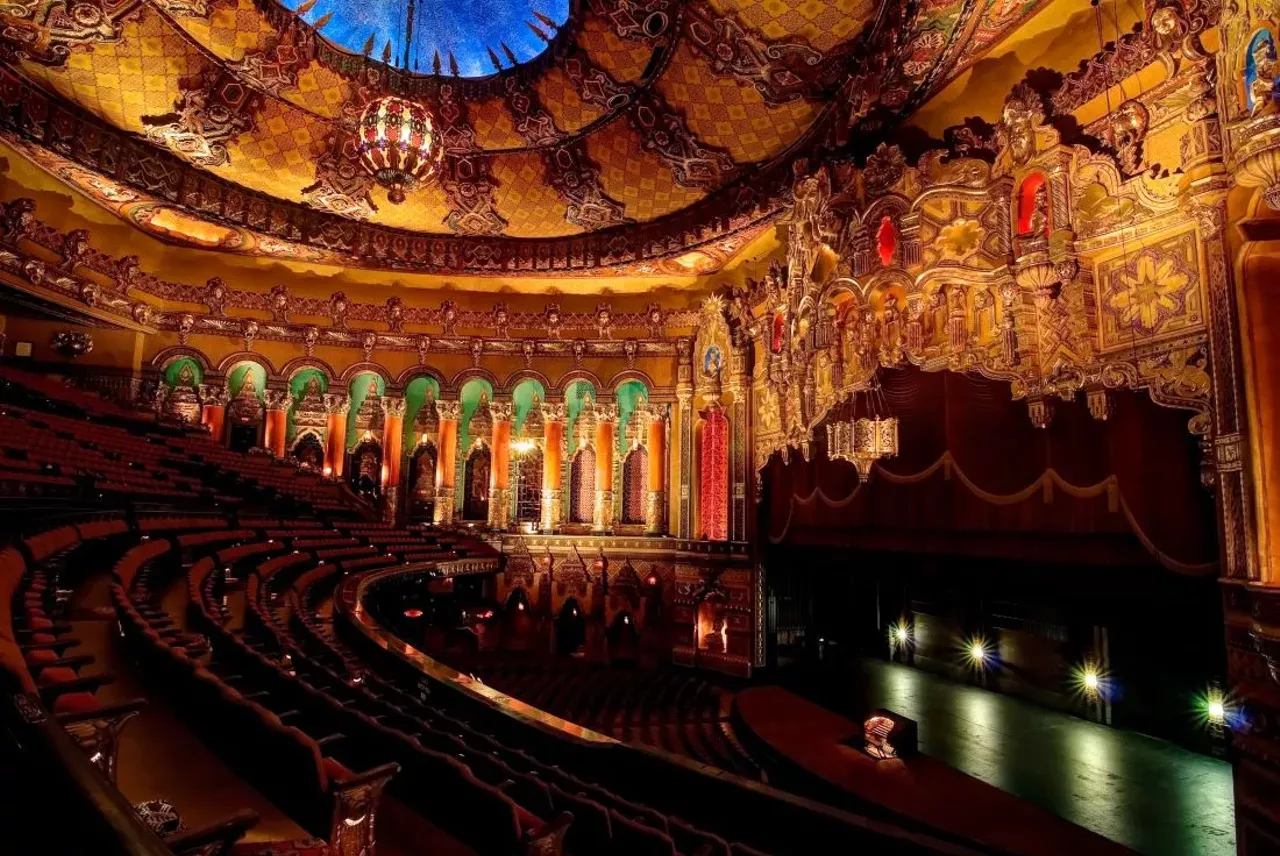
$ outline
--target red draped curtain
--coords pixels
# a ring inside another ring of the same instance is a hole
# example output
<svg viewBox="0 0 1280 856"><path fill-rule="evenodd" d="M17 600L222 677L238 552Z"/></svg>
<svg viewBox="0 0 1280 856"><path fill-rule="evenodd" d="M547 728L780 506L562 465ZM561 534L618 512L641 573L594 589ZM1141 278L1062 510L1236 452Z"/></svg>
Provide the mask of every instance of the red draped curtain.
<svg viewBox="0 0 1280 856"><path fill-rule="evenodd" d="M722 409L715 407L705 412L701 435L699 476L700 480L699 499L700 522L703 536L711 540L727 540L728 536L728 421Z"/></svg>
<svg viewBox="0 0 1280 856"><path fill-rule="evenodd" d="M1216 572L1217 545L1211 494L1200 484L1198 443L1186 428L1191 413L1157 406L1145 392L1113 391L1113 411L1106 421L1093 418L1083 400L1055 401L1054 418L1045 430L1032 426L1025 402L1012 400L1008 383L946 372L926 372L913 367L880 372L884 403L900 421L899 455L878 463L868 483L860 485L853 464L826 459L825 428L818 428L813 458L805 463L794 454L788 465L775 455L766 468L762 526L773 543L858 543L893 549L946 549L961 540L1013 557L1035 548L1037 540L1059 538L1079 557L1087 555L1104 564L1143 554L1178 572L1199 574ZM837 418L863 415L860 404L846 405Z"/></svg>

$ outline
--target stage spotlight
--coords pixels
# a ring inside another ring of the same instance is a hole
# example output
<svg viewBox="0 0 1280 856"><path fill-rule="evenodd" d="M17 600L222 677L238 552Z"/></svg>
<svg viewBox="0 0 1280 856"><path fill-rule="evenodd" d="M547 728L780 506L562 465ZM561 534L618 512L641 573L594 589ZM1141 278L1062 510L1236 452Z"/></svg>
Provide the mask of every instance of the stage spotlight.
<svg viewBox="0 0 1280 856"><path fill-rule="evenodd" d="M966 650L968 657L973 665L978 668L985 668L990 656L990 652L985 641L980 638L973 638L967 645Z"/></svg>
<svg viewBox="0 0 1280 856"><path fill-rule="evenodd" d="M1083 682L1086 689L1092 692L1096 692L1099 687L1099 678L1095 671L1088 669L1083 676Z"/></svg>
<svg viewBox="0 0 1280 856"><path fill-rule="evenodd" d="M891 630L891 638L896 645L905 646L909 644L911 640L911 632L909 626L906 622L898 622Z"/></svg>
<svg viewBox="0 0 1280 856"><path fill-rule="evenodd" d="M1226 722L1228 709L1226 700L1218 689L1210 689L1203 701L1204 714L1209 724L1215 726L1221 726Z"/></svg>

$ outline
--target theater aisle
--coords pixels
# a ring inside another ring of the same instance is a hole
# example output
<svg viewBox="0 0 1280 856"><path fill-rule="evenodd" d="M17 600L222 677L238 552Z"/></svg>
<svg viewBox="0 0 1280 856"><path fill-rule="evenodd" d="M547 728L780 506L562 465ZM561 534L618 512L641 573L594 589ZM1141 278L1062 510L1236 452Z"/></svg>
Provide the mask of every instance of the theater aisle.
<svg viewBox="0 0 1280 856"><path fill-rule="evenodd" d="M1231 856L1236 853L1231 765L1225 761L1188 751L1162 740L1101 725L906 666L867 659L857 665L870 706L886 708L918 721L921 752L1148 856Z"/></svg>

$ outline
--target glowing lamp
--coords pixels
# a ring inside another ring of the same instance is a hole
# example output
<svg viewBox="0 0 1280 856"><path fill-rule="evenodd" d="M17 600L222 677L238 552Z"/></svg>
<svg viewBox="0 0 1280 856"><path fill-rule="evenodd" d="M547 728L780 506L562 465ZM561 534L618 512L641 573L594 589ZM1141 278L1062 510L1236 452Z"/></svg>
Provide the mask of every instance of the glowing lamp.
<svg viewBox="0 0 1280 856"><path fill-rule="evenodd" d="M533 450L536 445L533 440L525 439L519 439L511 442L510 447L511 451L518 455L523 455Z"/></svg>
<svg viewBox="0 0 1280 856"><path fill-rule="evenodd" d="M1090 669L1086 669L1082 678L1084 686L1089 692L1096 693L1099 687L1099 678L1095 670Z"/></svg>
<svg viewBox="0 0 1280 856"><path fill-rule="evenodd" d="M1206 700L1205 707L1208 720L1210 724L1217 726L1223 725L1226 721L1227 709L1225 700L1219 692L1215 691L1211 691Z"/></svg>
<svg viewBox="0 0 1280 856"><path fill-rule="evenodd" d="M971 662L976 666L980 668L985 666L989 657L990 653L984 641L980 639L973 639L967 647L967 654Z"/></svg>
<svg viewBox="0 0 1280 856"><path fill-rule="evenodd" d="M408 618L413 619L420 618L423 614L423 610L416 608L412 608L404 610L403 615Z"/></svg>
<svg viewBox="0 0 1280 856"><path fill-rule="evenodd" d="M522 601L517 603L517 610L519 611L523 611L525 610L525 606L523 602Z"/></svg>
<svg viewBox="0 0 1280 856"><path fill-rule="evenodd" d="M387 96L371 102L364 109L358 125L357 156L360 164L382 186L387 189L389 202L396 204L404 202L407 190L420 186L430 180L439 168L443 152L441 141L430 114L422 105L394 96Z"/></svg>
<svg viewBox="0 0 1280 856"><path fill-rule="evenodd" d="M891 629L891 641L899 646L905 646L909 644L911 640L911 634L909 626L906 622L900 622Z"/></svg>

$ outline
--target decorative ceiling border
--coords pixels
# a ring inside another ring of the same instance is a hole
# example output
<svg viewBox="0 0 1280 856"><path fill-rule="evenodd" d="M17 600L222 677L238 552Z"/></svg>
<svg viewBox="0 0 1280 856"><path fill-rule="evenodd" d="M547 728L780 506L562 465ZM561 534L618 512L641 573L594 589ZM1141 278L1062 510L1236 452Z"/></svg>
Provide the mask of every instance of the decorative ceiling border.
<svg viewBox="0 0 1280 856"><path fill-rule="evenodd" d="M641 356L675 356L678 337L694 331L702 318L701 309L665 309L653 302L642 311L616 312L608 301L598 303L592 312L565 312L553 298L539 311L512 310L500 301L487 310L464 309L448 298L435 307L408 305L396 294L381 304L352 301L341 290L325 298L295 296L282 284L265 293L233 288L216 275L202 285L171 282L142 271L137 256L117 257L91 246L89 230L61 231L37 219L34 201L22 198L0 204L0 270L31 287L84 305L96 315L118 317L125 326L177 331L181 345L194 332L242 339L248 351L258 339L301 342L308 357L316 346L360 347L367 351L392 349L434 353L470 353L477 364L484 354L522 354L528 367L537 356L572 356L577 364L586 356L621 357L632 363ZM202 311L159 311L138 295L205 307ZM228 309L264 313L269 319L228 315ZM353 321L384 325L385 329L350 326ZM328 318L325 326L298 320ZM61 258L56 263L45 259L51 255ZM407 324L421 329L406 332Z"/></svg>
<svg viewBox="0 0 1280 856"><path fill-rule="evenodd" d="M657 220L562 238L532 239L415 233L359 222L252 191L200 169L173 154L99 121L81 109L50 98L6 67L0 66L0 134L28 153L35 146L108 180L95 182L73 169L49 170L75 184L105 206L156 235L146 212L166 203L188 209L196 218L228 228L236 238L214 246L168 236L171 243L325 264L452 275L593 275L603 268L634 275L685 276L706 271L666 267L663 262L758 229L777 216L789 190L791 160L821 141L822 117L792 147L767 164L743 171L738 181L687 208ZM48 169L48 158L32 158Z"/></svg>

